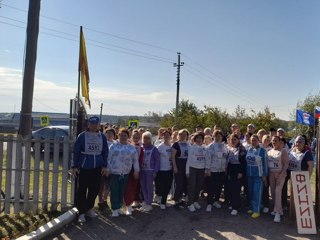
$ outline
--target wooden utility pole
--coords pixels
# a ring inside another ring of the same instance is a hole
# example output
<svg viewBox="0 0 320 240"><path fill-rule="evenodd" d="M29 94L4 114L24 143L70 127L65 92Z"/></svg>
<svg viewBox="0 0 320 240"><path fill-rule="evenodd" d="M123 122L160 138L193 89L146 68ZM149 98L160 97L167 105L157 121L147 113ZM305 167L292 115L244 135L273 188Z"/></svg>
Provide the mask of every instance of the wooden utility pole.
<svg viewBox="0 0 320 240"><path fill-rule="evenodd" d="M34 80L36 63L37 53L37 47L39 28L40 0L29 0L28 20L27 27L26 52L24 66L23 86L22 93L22 100L20 121L19 134L25 137L31 134L32 118L32 108L34 85Z"/></svg>
<svg viewBox="0 0 320 240"><path fill-rule="evenodd" d="M178 127L178 121L179 105L179 101L180 85L180 67L184 65L184 62L180 62L180 57L181 53L180 52L176 53L178 54L178 62L176 63L174 63L174 67L177 67L177 84L176 101L175 122L175 126Z"/></svg>

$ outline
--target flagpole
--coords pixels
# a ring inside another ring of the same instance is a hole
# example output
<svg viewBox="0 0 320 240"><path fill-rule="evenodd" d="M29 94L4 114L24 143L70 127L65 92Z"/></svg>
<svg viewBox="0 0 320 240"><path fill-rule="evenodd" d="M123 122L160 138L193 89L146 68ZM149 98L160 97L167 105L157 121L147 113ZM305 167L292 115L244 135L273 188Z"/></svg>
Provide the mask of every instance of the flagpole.
<svg viewBox="0 0 320 240"><path fill-rule="evenodd" d="M81 81L80 76L80 66L81 62L79 61L81 61L80 56L81 56L81 52L82 36L81 38L82 30L82 26L80 26L80 37L79 52L79 56L78 71L78 89L77 93L78 103L78 112L80 109L80 79Z"/></svg>

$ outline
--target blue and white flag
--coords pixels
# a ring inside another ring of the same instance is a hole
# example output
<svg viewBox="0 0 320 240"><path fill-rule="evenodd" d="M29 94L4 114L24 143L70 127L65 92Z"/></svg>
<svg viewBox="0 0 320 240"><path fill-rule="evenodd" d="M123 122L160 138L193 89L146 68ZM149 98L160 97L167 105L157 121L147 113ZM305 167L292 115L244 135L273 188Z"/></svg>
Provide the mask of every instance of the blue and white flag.
<svg viewBox="0 0 320 240"><path fill-rule="evenodd" d="M311 126L314 126L315 122L314 119L314 115L310 113L302 111L302 110L297 109L296 112L296 122L300 124Z"/></svg>

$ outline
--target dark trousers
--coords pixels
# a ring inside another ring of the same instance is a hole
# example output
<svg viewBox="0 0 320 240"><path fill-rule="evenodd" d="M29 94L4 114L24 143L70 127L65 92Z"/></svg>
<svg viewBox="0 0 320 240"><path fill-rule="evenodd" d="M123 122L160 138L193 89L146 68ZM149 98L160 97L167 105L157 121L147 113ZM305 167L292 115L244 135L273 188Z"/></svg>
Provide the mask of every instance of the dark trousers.
<svg viewBox="0 0 320 240"><path fill-rule="evenodd" d="M228 198L231 203L232 209L234 209L238 210L241 206L241 200L240 196L241 188L241 184L240 179L233 178L233 179L228 180L227 184L228 194Z"/></svg>
<svg viewBox="0 0 320 240"><path fill-rule="evenodd" d="M213 204L214 201L219 201L222 190L222 188L225 183L226 176L225 172L211 172L210 180L210 185L208 189L209 191L208 190L207 204Z"/></svg>
<svg viewBox="0 0 320 240"><path fill-rule="evenodd" d="M188 198L189 204L193 204L194 202L198 202L199 198L200 191L203 184L205 169L199 169L191 167L189 169L188 189Z"/></svg>
<svg viewBox="0 0 320 240"><path fill-rule="evenodd" d="M95 200L99 192L101 184L101 168L95 168L93 169L80 169L80 172L78 178L78 188L76 192L76 204L75 204L78 209L80 214L86 213L86 212L94 207Z"/></svg>
<svg viewBox="0 0 320 240"><path fill-rule="evenodd" d="M270 184L269 183L269 177L267 177L267 184L265 184L267 185L263 184L263 190L262 203L263 207L269 208L269 200L270 196L269 191Z"/></svg>
<svg viewBox="0 0 320 240"><path fill-rule="evenodd" d="M247 176L243 176L240 180L240 184L241 186L239 187L243 187L243 192L245 196L244 202L245 206L249 206L250 204L250 200L248 186L248 181Z"/></svg>
<svg viewBox="0 0 320 240"><path fill-rule="evenodd" d="M186 160L177 159L176 162L178 173L173 175L175 176L174 177L176 185L174 196L175 203L176 202L178 202L182 197L184 192L186 195L187 191L187 187L186 168Z"/></svg>
<svg viewBox="0 0 320 240"><path fill-rule="evenodd" d="M168 170L170 171L158 171L157 175L155 179L156 192L157 196L161 196L161 204L165 205L167 202L167 198L170 191L173 179L173 174L172 170Z"/></svg>

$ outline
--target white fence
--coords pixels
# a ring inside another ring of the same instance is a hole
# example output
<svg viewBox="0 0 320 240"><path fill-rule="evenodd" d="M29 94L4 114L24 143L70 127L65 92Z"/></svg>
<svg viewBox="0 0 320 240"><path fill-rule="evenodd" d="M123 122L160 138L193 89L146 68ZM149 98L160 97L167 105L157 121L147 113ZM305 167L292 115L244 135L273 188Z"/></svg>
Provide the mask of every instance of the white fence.
<svg viewBox="0 0 320 240"><path fill-rule="evenodd" d="M4 196L0 197L0 212L2 209L6 213L17 213L21 211L28 212L34 212L39 209L50 210L65 210L73 205L74 197L74 182L69 174L69 165L71 153L70 150L73 142L68 139L23 139L20 137L0 135L0 186Z"/></svg>

